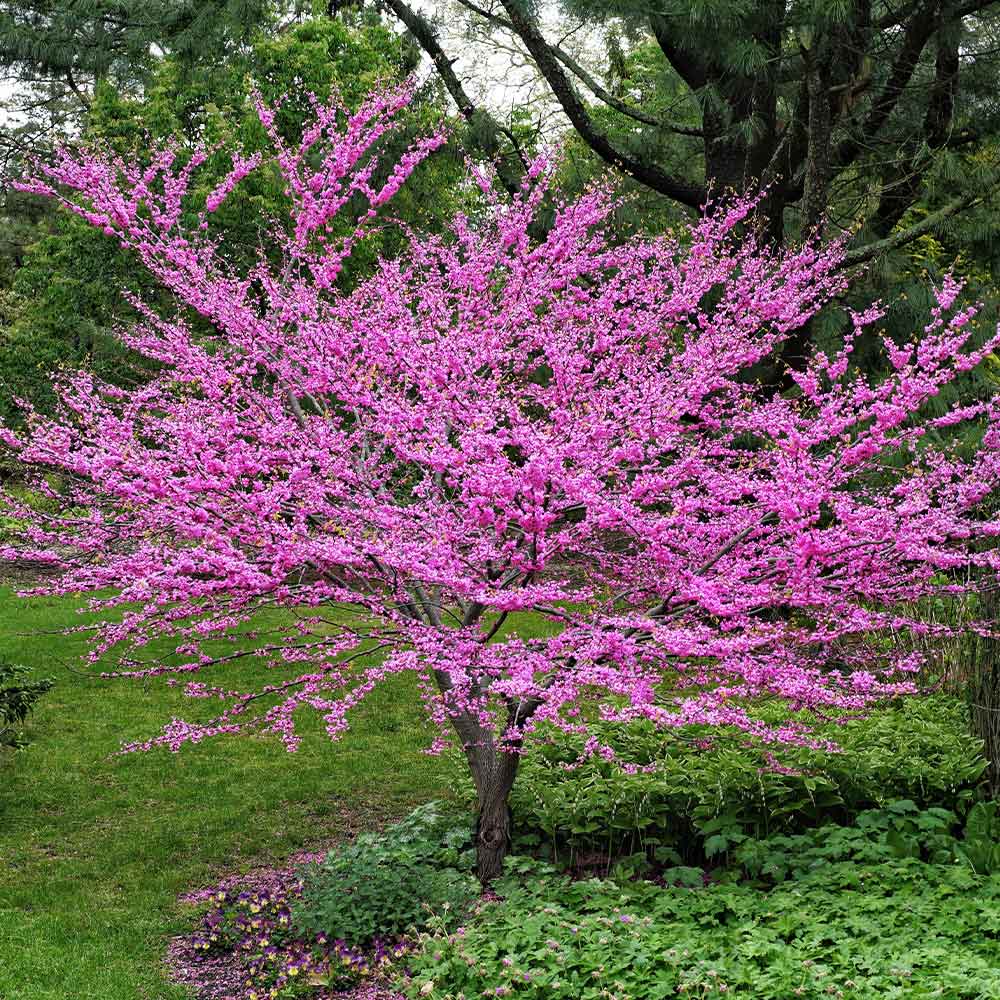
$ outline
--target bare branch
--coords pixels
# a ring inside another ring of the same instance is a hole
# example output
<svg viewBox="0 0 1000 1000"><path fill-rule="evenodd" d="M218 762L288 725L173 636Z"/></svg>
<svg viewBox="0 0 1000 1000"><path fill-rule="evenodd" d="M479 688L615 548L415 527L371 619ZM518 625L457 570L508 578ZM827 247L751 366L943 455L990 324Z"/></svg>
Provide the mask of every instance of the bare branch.
<svg viewBox="0 0 1000 1000"><path fill-rule="evenodd" d="M523 42L576 130L593 151L608 163L621 169L640 182L654 190L692 208L698 208L707 200L704 187L673 177L654 164L644 162L615 147L605 132L600 129L591 117L552 50L534 22L525 12L516 0L501 0L514 30Z"/></svg>
<svg viewBox="0 0 1000 1000"><path fill-rule="evenodd" d="M516 139L511 132L486 111L476 106L469 96L453 67L454 60L449 58L442 47L431 23L420 13L416 11L403 0L385 0L386 7L403 23L433 62L436 70L463 117L471 123L483 125L495 133L505 135L521 162L522 167L526 167ZM497 158L497 173L501 183L512 197L520 190L520 177L501 156ZM496 154L497 149L485 149L488 154Z"/></svg>
<svg viewBox="0 0 1000 1000"><path fill-rule="evenodd" d="M699 128L664 121L656 116L647 113L611 93L571 55L560 46L548 43L553 55L589 89L595 97L619 113L636 121L687 136L700 137L704 132ZM483 8L469 0L456 0L459 4L498 27L516 33L514 26L510 21Z"/></svg>

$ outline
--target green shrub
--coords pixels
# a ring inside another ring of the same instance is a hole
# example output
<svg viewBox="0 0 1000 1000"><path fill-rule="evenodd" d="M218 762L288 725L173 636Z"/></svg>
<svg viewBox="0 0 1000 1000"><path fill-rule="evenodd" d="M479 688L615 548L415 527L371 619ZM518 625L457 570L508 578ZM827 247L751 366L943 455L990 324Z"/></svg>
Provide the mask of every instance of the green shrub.
<svg viewBox="0 0 1000 1000"><path fill-rule="evenodd" d="M50 679L28 680L26 675L30 672L27 667L0 661L0 747L19 748L26 744L21 733L21 727L36 701L54 685Z"/></svg>
<svg viewBox="0 0 1000 1000"><path fill-rule="evenodd" d="M407 818L379 834L363 834L352 843L335 849L323 862L305 867L301 873L303 885L301 898L292 906L292 924L296 930L341 940L351 947L365 945L374 939L392 937L424 926L433 915L446 925L456 922L479 888L471 873L472 864L470 824L443 813L439 805L433 802L416 808Z"/></svg>
<svg viewBox="0 0 1000 1000"><path fill-rule="evenodd" d="M1000 873L1000 803L995 800L978 802L971 809L966 821L963 840L956 848L957 857L969 865L972 870L980 874L989 874Z"/></svg>
<svg viewBox="0 0 1000 1000"><path fill-rule="evenodd" d="M987 874L1000 868L991 866L991 850L999 840L989 821L993 815L985 803L977 803L970 811L963 832L956 814L936 806L922 811L909 799L890 802L885 809L862 811L852 826L827 825L792 835L775 835L762 839L747 838L736 845L730 856L749 876L777 882L819 871L828 865L846 861L867 864L910 858L946 865L962 861L979 874ZM970 851L978 863L968 861Z"/></svg>
<svg viewBox="0 0 1000 1000"><path fill-rule="evenodd" d="M839 997L861 1000L946 997L950 1000L979 1000L1000 996L1000 877L983 878L962 865L932 865L910 857L878 865L835 863L766 891L748 884L717 883L693 889L661 887L648 882L571 881L534 862L514 858L511 875L496 886L503 901L482 906L481 915L460 934L426 934L409 962L411 975L403 987L413 1000L454 1000L484 996L544 998L548 1000L658 1000L681 997L781 1000Z"/></svg>
<svg viewBox="0 0 1000 1000"><path fill-rule="evenodd" d="M908 699L842 725L826 724L816 732L839 743L840 753L788 747L770 748L751 743L744 735L697 730L658 731L650 723L598 727L598 737L616 750L616 762L594 756L578 764L583 739L549 729L539 734L524 761L511 800L520 845L547 849L564 859L597 854L609 863L613 857L641 852L681 861L698 861L731 848L734 836L762 838L776 832L807 828L825 822L851 823L859 813L898 799L911 799L919 808L933 806L963 815L975 799L985 765L980 742L970 735L966 707L956 699L941 695ZM781 709L772 705L760 710L771 722L781 718ZM629 774L626 764L648 769Z"/></svg>

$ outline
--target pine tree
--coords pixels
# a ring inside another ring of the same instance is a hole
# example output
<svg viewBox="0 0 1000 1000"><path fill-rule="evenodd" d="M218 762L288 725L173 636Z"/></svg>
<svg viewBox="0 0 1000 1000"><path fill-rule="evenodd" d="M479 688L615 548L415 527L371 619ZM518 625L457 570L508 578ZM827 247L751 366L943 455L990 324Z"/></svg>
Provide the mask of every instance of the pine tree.
<svg viewBox="0 0 1000 1000"><path fill-rule="evenodd" d="M869 260L946 226L949 220L981 201L997 176L995 148L998 121L994 97L999 64L994 40L1000 21L1000 4L994 0L918 0L908 3L850 0L564 0L557 9L562 22L598 25L609 39L600 68L592 72L554 40L553 6L519 0L455 0L456 8L523 48L588 153L639 187L690 210L727 191L767 186L760 222L778 243L832 223L833 231L863 229L862 241L848 261ZM404 0L385 1L424 47L461 108L467 90L426 17ZM927 210L914 218L908 214L921 202Z"/></svg>
<svg viewBox="0 0 1000 1000"><path fill-rule="evenodd" d="M208 58L218 61L248 37L250 31L268 19L270 5L263 0L84 0L4 0L0 5L0 64L17 72L22 79L56 79L81 92L90 81L113 77L120 81L140 79L148 71L157 53L169 53L193 63Z"/></svg>

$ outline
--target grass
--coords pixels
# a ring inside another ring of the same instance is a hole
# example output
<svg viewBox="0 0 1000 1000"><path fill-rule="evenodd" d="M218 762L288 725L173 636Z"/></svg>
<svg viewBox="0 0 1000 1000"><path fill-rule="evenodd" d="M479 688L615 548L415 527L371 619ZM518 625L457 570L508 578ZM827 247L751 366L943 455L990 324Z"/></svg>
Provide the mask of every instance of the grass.
<svg viewBox="0 0 1000 1000"><path fill-rule="evenodd" d="M168 938L187 929L191 914L176 898L184 890L210 883L220 872L246 869L401 814L411 803L446 795L460 779L444 760L421 753L429 734L420 716L411 679L403 676L382 687L357 711L351 732L336 746L313 724L297 754L290 756L276 740L236 737L187 748L175 756L165 751L114 757L121 742L152 736L171 716L209 717L219 706L190 700L161 682L105 681L76 674L85 645L82 637L44 633L81 621L71 599L18 599L10 589L0 588L0 657L30 665L58 685L39 704L28 728L33 745L21 754L0 756L0 1000L180 1000L186 992L166 981L161 962ZM229 686L245 687L264 676L262 667L250 665L227 671Z"/></svg>

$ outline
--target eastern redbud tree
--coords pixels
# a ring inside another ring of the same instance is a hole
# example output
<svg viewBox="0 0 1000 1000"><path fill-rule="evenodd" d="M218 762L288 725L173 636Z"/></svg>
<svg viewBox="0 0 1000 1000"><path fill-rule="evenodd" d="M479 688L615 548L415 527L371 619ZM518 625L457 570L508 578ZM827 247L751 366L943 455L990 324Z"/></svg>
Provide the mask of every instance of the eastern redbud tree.
<svg viewBox="0 0 1000 1000"><path fill-rule="evenodd" d="M346 291L337 278L351 247L372 227L392 224L385 207L417 163L445 140L440 133L421 139L393 165L379 153L410 99L408 88L375 94L355 113L319 103L301 142L286 143L263 103L258 113L273 142L273 157L235 158L229 176L199 203L194 179L205 156L163 148L145 164L65 151L27 189L55 198L134 252L177 302L170 313L143 304L144 323L121 334L128 346L159 365L153 380L127 392L82 373L61 379L58 415L28 414L27 431L3 430L3 440L63 510L40 512L7 497L6 506L27 528L5 557L45 559L64 570L48 593L97 592L91 606L121 613L101 626L91 656L118 655L121 676L178 675L192 697L225 700L211 723L171 722L138 750L262 730L296 750L301 710L319 712L332 740L344 734L351 710L378 685L411 672L440 749L452 740L464 750L478 796L478 873L485 883L500 872L509 834L508 798L528 734L542 722L585 734L593 719L734 727L777 744L813 741L805 724L764 725L752 708L761 699L784 699L792 709L838 715L914 689L919 660L894 634L932 629L912 610L933 594L959 594L969 573L997 573L992 499L1000 477L998 404L982 400L924 420L924 404L997 344L974 345L970 309L957 307L958 284L945 280L930 323L905 347L886 342L888 375L878 380L850 372L851 344L880 317L878 308L844 316L849 333L834 354L815 353L789 393L766 392L747 373L845 287L841 244L774 250L754 240L750 200L718 207L677 238L611 240L607 223L616 202L603 188L561 203L544 160L535 164L513 203L494 198L488 178L470 167L470 190L481 188L477 212L454 218L445 238L410 234L407 251ZM249 273L236 273L221 253L208 218L246 174L277 169L287 188L289 216L266 227L267 253ZM281 622L244 652L211 653L206 641L251 628L262 611L279 608ZM273 684L243 691L224 679L241 657L266 658L276 670ZM180 655L169 663L143 660L142 647L166 636ZM982 432L982 447L962 458L955 431L974 422ZM360 219L350 240L334 240L331 222L344 210ZM533 224L546 198L555 218L541 238Z"/></svg>

